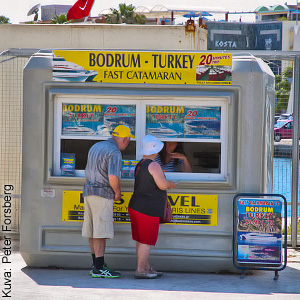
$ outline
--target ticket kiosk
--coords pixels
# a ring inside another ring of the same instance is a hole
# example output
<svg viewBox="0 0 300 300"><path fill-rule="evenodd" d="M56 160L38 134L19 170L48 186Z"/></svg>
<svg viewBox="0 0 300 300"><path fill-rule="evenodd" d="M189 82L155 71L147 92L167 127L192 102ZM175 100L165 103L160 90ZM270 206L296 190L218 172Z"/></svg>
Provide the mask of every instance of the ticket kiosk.
<svg viewBox="0 0 300 300"><path fill-rule="evenodd" d="M89 148L95 143L109 138L115 126L122 124L128 125L135 136L124 153L121 177L122 200L114 203L115 237L107 242L106 260L113 269L136 269L135 243L131 239L130 221L126 211L134 183L132 172L136 163L141 157L141 140L147 134L153 134L163 141L175 141L180 143L192 166L191 173L175 172L166 173L167 178L178 181L177 188L167 193L175 216L170 224L161 224L157 246L150 250L154 268L167 271L206 272L237 271L233 264L233 218L232 205L235 194L244 192L259 193L269 192L272 185L272 123L274 111L274 75L268 66L260 59L250 55L232 55L227 53L81 50L40 51L30 59L24 70L24 108L23 163L21 230L21 253L27 265L34 267L55 266L59 267L86 268L90 266L90 252L87 239L81 236L84 205L81 192L84 182L84 171Z"/></svg>

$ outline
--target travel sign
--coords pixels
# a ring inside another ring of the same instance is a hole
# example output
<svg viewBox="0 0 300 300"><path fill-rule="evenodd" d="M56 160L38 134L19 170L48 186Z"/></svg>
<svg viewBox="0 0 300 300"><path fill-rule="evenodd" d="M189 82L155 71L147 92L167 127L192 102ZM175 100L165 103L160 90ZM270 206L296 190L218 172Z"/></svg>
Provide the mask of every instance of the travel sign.
<svg viewBox="0 0 300 300"><path fill-rule="evenodd" d="M173 52L123 51L100 51L78 50L53 50L53 81L78 82L126 83L157 84L177 84L200 85L231 85L232 77L232 54L224 53Z"/></svg>
<svg viewBox="0 0 300 300"><path fill-rule="evenodd" d="M168 198L173 212L173 218L170 223L174 225L186 225L209 226L217 226L218 214L218 195L181 194L168 194ZM69 222L82 222L84 217L84 200L82 195L82 191L71 191L63 190L62 209L62 221ZM130 219L128 211L128 207L132 194L131 192L122 192L121 199L118 201L114 201L113 210L114 223L129 223Z"/></svg>

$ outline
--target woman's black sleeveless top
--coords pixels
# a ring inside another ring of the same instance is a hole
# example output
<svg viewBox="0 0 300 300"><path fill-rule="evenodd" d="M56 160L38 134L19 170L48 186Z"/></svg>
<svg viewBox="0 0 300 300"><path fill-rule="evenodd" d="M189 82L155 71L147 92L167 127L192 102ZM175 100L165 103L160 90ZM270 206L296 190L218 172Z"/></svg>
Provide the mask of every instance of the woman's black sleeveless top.
<svg viewBox="0 0 300 300"><path fill-rule="evenodd" d="M146 160L142 160L136 165L135 172L135 178L134 191L129 204L130 208L144 214L151 216L158 217L162 217L164 214L164 209L167 196L166 191L159 189L154 180L148 169L149 164L154 161L147 159Z"/></svg>

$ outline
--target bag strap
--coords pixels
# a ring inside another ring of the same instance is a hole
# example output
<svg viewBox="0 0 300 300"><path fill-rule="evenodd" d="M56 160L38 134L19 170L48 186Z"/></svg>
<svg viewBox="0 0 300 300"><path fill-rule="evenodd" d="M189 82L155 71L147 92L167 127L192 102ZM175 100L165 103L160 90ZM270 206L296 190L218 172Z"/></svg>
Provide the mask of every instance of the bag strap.
<svg viewBox="0 0 300 300"><path fill-rule="evenodd" d="M142 164L145 160L146 159L142 159L135 170L135 178L138 173L138 171L139 171Z"/></svg>

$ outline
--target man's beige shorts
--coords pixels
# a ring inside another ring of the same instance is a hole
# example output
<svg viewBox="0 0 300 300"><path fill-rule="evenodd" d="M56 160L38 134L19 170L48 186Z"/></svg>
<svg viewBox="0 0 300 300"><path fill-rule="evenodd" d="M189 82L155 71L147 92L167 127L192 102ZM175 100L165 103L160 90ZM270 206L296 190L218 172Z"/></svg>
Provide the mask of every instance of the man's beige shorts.
<svg viewBox="0 0 300 300"><path fill-rule="evenodd" d="M104 198L97 196L85 196L84 199L84 205L85 209L84 214L84 220L82 230L82 235L86 237L93 238L108 238L112 239L114 237L113 218L113 200Z"/></svg>

